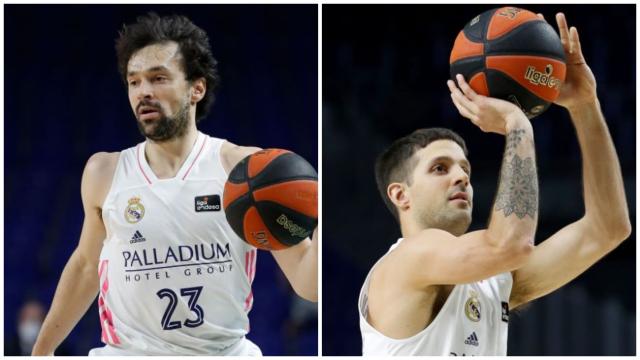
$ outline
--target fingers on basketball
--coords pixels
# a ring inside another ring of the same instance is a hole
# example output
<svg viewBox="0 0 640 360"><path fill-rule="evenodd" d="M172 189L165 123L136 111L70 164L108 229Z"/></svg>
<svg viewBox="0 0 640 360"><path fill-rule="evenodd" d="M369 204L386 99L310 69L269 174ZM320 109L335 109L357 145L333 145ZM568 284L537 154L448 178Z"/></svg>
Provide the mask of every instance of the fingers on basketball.
<svg viewBox="0 0 640 360"><path fill-rule="evenodd" d="M556 16L556 20L558 27L561 42L565 50L565 52L572 53L569 38L569 30L567 24L565 15L562 13L558 13Z"/></svg>

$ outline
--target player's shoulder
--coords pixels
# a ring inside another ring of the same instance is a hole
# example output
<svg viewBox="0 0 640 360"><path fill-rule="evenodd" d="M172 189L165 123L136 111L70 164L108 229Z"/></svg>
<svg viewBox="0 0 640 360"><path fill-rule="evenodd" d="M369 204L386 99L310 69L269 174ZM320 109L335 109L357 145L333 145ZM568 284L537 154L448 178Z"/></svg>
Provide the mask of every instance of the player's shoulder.
<svg viewBox="0 0 640 360"><path fill-rule="evenodd" d="M428 235L441 235L438 230L434 231L428 230L424 230L414 236L407 236L393 246L377 263L373 268L371 272L371 283L375 286L391 287L399 291L412 291L416 290L422 292L432 287L416 286L416 276L422 269L425 261L429 261L429 257L424 255L428 250L427 242L436 241Z"/></svg>
<svg viewBox="0 0 640 360"><path fill-rule="evenodd" d="M120 154L120 152L97 152L92 155L87 161L85 168L85 173L91 175L102 176L115 171Z"/></svg>
<svg viewBox="0 0 640 360"><path fill-rule="evenodd" d="M111 182L113 178L120 154L120 152L99 152L92 155L88 160L85 167L82 181L84 186L87 186L94 191L101 191L100 189L110 186Z"/></svg>
<svg viewBox="0 0 640 360"><path fill-rule="evenodd" d="M450 233L441 229L431 228L428 229L425 229L411 236L406 237L397 245L398 254L414 254L421 250L427 251L431 244L435 242L443 241L454 236Z"/></svg>
<svg viewBox="0 0 640 360"><path fill-rule="evenodd" d="M381 268L394 273L415 273L415 266L419 266L430 259L431 256L437 256L438 251L436 247L446 246L447 238L453 237L453 235L443 230L431 228L420 231L413 235L404 238L391 249L380 261Z"/></svg>
<svg viewBox="0 0 640 360"><path fill-rule="evenodd" d="M111 185L120 154L119 152L107 153L109 152L99 152L92 155L88 160L85 167L82 178L81 190L84 202L98 207L101 206Z"/></svg>
<svg viewBox="0 0 640 360"><path fill-rule="evenodd" d="M228 173L239 162L246 157L262 149L258 147L248 146L243 146L237 145L228 141L224 141L221 146L220 155L224 166Z"/></svg>

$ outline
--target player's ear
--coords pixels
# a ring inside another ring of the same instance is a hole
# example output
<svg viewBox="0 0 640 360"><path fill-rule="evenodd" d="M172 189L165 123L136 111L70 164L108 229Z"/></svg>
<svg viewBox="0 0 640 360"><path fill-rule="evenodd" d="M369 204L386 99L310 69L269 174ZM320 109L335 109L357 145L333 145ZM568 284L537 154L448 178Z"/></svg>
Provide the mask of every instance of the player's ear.
<svg viewBox="0 0 640 360"><path fill-rule="evenodd" d="M392 202L401 210L407 210L410 206L410 200L408 194L408 187L405 185L407 184L395 182L388 185L387 190L387 195Z"/></svg>
<svg viewBox="0 0 640 360"><path fill-rule="evenodd" d="M195 104L199 102L205 96L206 92L206 80L203 78L200 78L193 80L191 86L191 96L190 100L192 104Z"/></svg>

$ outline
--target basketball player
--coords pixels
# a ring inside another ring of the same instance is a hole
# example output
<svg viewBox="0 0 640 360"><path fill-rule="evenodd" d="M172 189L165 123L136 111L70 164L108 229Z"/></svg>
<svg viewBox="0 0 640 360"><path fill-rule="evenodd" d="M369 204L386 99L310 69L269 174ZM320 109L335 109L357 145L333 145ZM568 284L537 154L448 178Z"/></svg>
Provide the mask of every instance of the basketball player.
<svg viewBox="0 0 640 360"><path fill-rule="evenodd" d="M199 132L195 124L207 114L213 101L213 91L218 83L216 61L212 56L206 33L183 16L160 17L152 13L137 19L136 23L123 28L116 46L120 71L127 85L129 100L139 128L147 141L118 153L97 153L88 160L82 179L81 191L85 217L79 243L64 269L50 309L33 350L34 355L52 354L80 319L98 294L103 347L91 350L90 355L261 355L260 349L244 337L249 329L248 313L253 303L251 283L255 275L256 250L235 235L221 210L221 195L230 170L243 158L260 149L253 147L243 147ZM307 239L292 248L271 253L297 293L308 300L317 301L317 241L314 233L313 240Z"/></svg>
<svg viewBox="0 0 640 360"><path fill-rule="evenodd" d="M631 229L619 162L597 98L595 79L582 54L576 27L568 29L564 15L559 13L556 18L567 57L567 78L556 103L569 111L582 150L585 213L581 219L568 225L536 247L534 241L538 215L538 187L532 126L520 108L508 102L476 94L461 76L457 75L458 89L452 80L448 82L453 102L461 114L484 131L505 135L506 143L497 192L488 228L467 233L471 218L473 199L471 170L464 141L457 134L445 129L422 129L394 142L376 161L376 176L379 189L387 205L400 224L402 237L372 268L360 292L359 309L364 355L506 355L509 311L555 290L574 279L628 237Z"/></svg>

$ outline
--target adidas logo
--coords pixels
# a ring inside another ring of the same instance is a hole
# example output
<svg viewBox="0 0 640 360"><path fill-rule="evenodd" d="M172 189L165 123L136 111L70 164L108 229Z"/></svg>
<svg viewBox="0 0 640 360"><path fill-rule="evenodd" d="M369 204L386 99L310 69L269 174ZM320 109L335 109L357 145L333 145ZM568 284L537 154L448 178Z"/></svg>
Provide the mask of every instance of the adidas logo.
<svg viewBox="0 0 640 360"><path fill-rule="evenodd" d="M131 244L141 242L147 241L139 231L136 231L132 237L130 241Z"/></svg>
<svg viewBox="0 0 640 360"><path fill-rule="evenodd" d="M475 332L474 332L469 336L468 336L464 343L468 345L479 346L478 339Z"/></svg>

